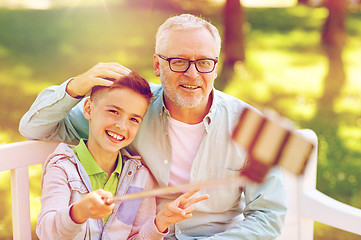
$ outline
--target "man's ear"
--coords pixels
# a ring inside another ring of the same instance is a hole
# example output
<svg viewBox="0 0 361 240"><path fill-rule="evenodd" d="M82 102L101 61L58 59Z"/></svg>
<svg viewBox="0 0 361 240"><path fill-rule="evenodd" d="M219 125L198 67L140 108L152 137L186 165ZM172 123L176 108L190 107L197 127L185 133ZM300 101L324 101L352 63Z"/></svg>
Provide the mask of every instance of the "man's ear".
<svg viewBox="0 0 361 240"><path fill-rule="evenodd" d="M156 55L158 54L154 54L153 59L154 57L154 63L153 61L154 65L154 73L158 78L160 75L160 68L159 64L160 65L158 56Z"/></svg>
<svg viewBox="0 0 361 240"><path fill-rule="evenodd" d="M215 68L214 72L215 70L214 74L215 73L214 77L214 81L217 77L218 69L218 63L215 67Z"/></svg>
<svg viewBox="0 0 361 240"><path fill-rule="evenodd" d="M83 111L84 113L84 117L89 120L90 120L91 109L91 105L92 101L90 98L87 98L84 103L84 107Z"/></svg>

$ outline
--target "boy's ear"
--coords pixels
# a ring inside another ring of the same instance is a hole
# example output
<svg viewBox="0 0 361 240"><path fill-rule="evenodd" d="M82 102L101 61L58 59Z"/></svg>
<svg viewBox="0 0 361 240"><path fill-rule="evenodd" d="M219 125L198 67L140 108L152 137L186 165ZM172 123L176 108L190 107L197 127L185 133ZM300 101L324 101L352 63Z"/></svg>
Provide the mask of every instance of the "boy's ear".
<svg viewBox="0 0 361 240"><path fill-rule="evenodd" d="M84 117L88 120L90 120L91 106L92 100L89 98L87 98L84 103L84 107L83 111L84 113Z"/></svg>
<svg viewBox="0 0 361 240"><path fill-rule="evenodd" d="M158 57L155 53L153 57L154 59L154 63L153 61L154 67L154 74L158 77L160 76L160 72L159 65L160 64L159 61Z"/></svg>

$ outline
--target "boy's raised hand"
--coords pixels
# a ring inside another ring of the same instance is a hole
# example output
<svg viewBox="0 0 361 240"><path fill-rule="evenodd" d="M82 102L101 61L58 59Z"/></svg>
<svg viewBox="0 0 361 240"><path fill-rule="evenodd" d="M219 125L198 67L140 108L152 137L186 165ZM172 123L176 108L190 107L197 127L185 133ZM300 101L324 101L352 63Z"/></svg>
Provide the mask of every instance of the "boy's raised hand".
<svg viewBox="0 0 361 240"><path fill-rule="evenodd" d="M157 227L160 232L165 232L170 225L184 220L192 217L192 213L194 210L193 204L200 202L209 198L209 194L204 194L197 197L191 198L194 194L200 191L200 188L196 188L192 190L183 194L173 201L165 204L156 216L155 223Z"/></svg>
<svg viewBox="0 0 361 240"><path fill-rule="evenodd" d="M77 98L83 97L95 86L108 86L112 85L114 80L119 78L125 75L127 75L132 71L118 63L112 62L110 63L99 63L90 69L86 72L69 81L66 88L66 92L72 97Z"/></svg>
<svg viewBox="0 0 361 240"><path fill-rule="evenodd" d="M78 202L74 204L70 210L70 216L73 221L78 224L85 222L89 218L97 219L102 218L112 213L115 205L114 203L105 203L104 199L107 199L113 197L112 193L109 192L102 189L98 189L98 190L88 193L83 199Z"/></svg>

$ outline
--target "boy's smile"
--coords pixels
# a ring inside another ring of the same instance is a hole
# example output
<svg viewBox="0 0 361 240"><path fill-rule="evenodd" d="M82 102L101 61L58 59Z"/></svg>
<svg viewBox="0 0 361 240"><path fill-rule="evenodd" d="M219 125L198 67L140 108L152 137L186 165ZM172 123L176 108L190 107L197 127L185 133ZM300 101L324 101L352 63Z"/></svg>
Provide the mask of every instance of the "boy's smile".
<svg viewBox="0 0 361 240"><path fill-rule="evenodd" d="M125 139L125 137L121 135L118 135L117 133L109 131L107 131L107 133L111 138L112 141L114 139L116 141L121 141Z"/></svg>
<svg viewBox="0 0 361 240"><path fill-rule="evenodd" d="M111 89L102 89L97 92L93 100L87 99L84 106L84 115L89 121L89 137L87 144L89 150L95 159L98 154L104 156L104 154L109 154L117 156L119 150L132 142L137 132L148 107L148 102L144 97L128 88L115 88Z"/></svg>

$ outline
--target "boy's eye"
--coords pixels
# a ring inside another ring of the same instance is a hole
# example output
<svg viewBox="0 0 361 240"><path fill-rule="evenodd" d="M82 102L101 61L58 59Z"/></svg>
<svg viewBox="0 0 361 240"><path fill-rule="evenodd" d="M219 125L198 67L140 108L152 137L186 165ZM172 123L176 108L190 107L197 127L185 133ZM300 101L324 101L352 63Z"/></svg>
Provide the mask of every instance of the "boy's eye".
<svg viewBox="0 0 361 240"><path fill-rule="evenodd" d="M140 121L136 118L131 118L130 120L135 123L140 123Z"/></svg>
<svg viewBox="0 0 361 240"><path fill-rule="evenodd" d="M114 110L108 110L110 113L118 115L118 111Z"/></svg>

